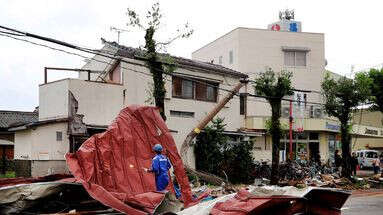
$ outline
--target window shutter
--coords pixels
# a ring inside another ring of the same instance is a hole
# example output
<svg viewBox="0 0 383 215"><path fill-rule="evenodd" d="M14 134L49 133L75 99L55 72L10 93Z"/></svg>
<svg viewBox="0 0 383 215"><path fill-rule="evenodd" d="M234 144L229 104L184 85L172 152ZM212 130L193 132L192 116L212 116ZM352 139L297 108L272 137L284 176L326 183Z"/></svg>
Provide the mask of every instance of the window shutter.
<svg viewBox="0 0 383 215"><path fill-rule="evenodd" d="M193 99L194 97L194 95L193 82L189 80L182 80L182 97L184 98Z"/></svg>
<svg viewBox="0 0 383 215"><path fill-rule="evenodd" d="M284 54L284 62L286 66L293 66L295 65L294 61L295 63L295 52L291 51L285 51Z"/></svg>
<svg viewBox="0 0 383 215"><path fill-rule="evenodd" d="M296 66L306 66L306 52L295 52L296 56Z"/></svg>
<svg viewBox="0 0 383 215"><path fill-rule="evenodd" d="M207 98L207 85L202 83L198 83L197 81L196 86L196 99L199 100L206 100Z"/></svg>
<svg viewBox="0 0 383 215"><path fill-rule="evenodd" d="M173 85L173 96L177 97L181 97L182 95L182 79L178 77L173 76L173 83L172 81Z"/></svg>

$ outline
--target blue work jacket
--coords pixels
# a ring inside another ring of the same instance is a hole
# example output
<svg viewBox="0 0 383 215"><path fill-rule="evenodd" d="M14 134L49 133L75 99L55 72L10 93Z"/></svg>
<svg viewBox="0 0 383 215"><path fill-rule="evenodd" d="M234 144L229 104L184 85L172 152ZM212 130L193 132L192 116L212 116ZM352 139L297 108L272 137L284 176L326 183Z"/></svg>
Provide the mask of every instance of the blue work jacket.
<svg viewBox="0 0 383 215"><path fill-rule="evenodd" d="M169 180L168 171L171 167L171 165L169 159L164 155L158 154L153 158L152 162L151 171L155 174L155 178L156 186L157 191L161 191L165 190L169 183Z"/></svg>

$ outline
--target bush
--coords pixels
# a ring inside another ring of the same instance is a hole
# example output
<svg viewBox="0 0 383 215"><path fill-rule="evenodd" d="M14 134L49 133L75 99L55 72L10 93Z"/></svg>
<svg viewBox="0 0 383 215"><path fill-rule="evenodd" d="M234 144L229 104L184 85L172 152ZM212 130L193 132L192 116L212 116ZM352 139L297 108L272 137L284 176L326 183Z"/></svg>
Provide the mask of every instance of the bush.
<svg viewBox="0 0 383 215"><path fill-rule="evenodd" d="M252 156L253 144L248 142L232 143L228 141L228 137L223 134L226 125L222 122L225 120L221 118L217 118L212 121L212 125L206 127L203 132L197 138L197 142L195 147L196 165L197 170L208 172L224 178L227 176L228 180L232 183L252 183L253 179L252 172L254 168L254 161Z"/></svg>
<svg viewBox="0 0 383 215"><path fill-rule="evenodd" d="M15 164L14 160L8 159L6 159L5 162L5 171L15 171ZM0 171L2 171L4 167L3 161L4 160L0 159Z"/></svg>

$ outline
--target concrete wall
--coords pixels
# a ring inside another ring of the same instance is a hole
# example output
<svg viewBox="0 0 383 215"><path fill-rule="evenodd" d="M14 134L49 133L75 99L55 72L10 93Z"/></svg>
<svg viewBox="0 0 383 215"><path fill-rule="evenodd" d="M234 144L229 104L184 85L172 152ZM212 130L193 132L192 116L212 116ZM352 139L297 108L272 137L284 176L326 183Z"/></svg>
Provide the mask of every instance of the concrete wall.
<svg viewBox="0 0 383 215"><path fill-rule="evenodd" d="M45 84L39 85L39 121L58 118L64 118L68 117L68 101L69 79L60 80L52 82Z"/></svg>
<svg viewBox="0 0 383 215"><path fill-rule="evenodd" d="M52 123L50 124L42 125L31 129L20 131L15 132L15 154L14 159L17 160L65 160L64 156L69 150L69 140L67 134L67 123ZM62 132L62 141L56 141L56 132Z"/></svg>
<svg viewBox="0 0 383 215"><path fill-rule="evenodd" d="M114 84L102 83L89 81L85 81L76 79L71 79L69 82L69 90L71 91L78 102L78 114L84 114L83 122L87 124L104 125L109 125L112 121L118 114L123 107L124 100L123 91L123 86Z"/></svg>
<svg viewBox="0 0 383 215"><path fill-rule="evenodd" d="M14 158L16 161L16 176L28 177L31 176L33 177L59 173L69 173L69 172L66 166L65 155L69 150L69 140L67 134L67 123L52 123L25 130L17 131L15 134L15 154ZM56 132L62 132L62 141L57 141L56 136Z"/></svg>
<svg viewBox="0 0 383 215"><path fill-rule="evenodd" d="M123 107L124 100L123 91L123 85L96 82L92 81L86 81L78 79L64 79L57 81L41 85L39 86L39 120L41 121L49 119L62 118L68 117L68 92L71 91L79 104L78 114L84 114L84 121L86 124L109 125Z"/></svg>
<svg viewBox="0 0 383 215"><path fill-rule="evenodd" d="M242 62L240 62L240 46L239 39L240 28L236 28L219 38L197 50L192 53L192 58L198 60L211 63L212 59L215 64L219 64L219 57L222 56L222 66L233 69L240 72L240 66ZM233 63L229 64L229 55L230 51L233 51Z"/></svg>
<svg viewBox="0 0 383 215"><path fill-rule="evenodd" d="M66 160L45 160L43 161L39 160L35 160L31 162L31 176L34 177L49 175L54 174L70 174L70 172L66 164Z"/></svg>
<svg viewBox="0 0 383 215"><path fill-rule="evenodd" d="M31 159L32 149L32 144L33 140L32 137L31 130L27 129L29 130L24 130L15 132L15 138L14 151L15 149L14 158L16 160L26 160Z"/></svg>

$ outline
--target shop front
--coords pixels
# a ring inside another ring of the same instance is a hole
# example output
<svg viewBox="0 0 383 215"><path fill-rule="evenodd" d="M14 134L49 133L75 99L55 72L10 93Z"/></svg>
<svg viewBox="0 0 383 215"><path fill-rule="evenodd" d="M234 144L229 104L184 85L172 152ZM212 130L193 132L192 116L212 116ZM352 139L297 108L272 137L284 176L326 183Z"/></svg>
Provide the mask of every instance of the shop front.
<svg viewBox="0 0 383 215"><path fill-rule="evenodd" d="M316 160L320 159L319 133L314 131L306 131L304 132L293 132L292 145L293 159L296 160L305 161L312 160ZM283 139L281 141L280 150L281 158L280 156L281 161L285 161L288 157L290 152L290 140L288 135L284 135Z"/></svg>

